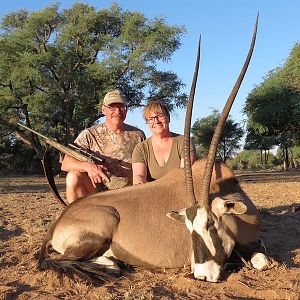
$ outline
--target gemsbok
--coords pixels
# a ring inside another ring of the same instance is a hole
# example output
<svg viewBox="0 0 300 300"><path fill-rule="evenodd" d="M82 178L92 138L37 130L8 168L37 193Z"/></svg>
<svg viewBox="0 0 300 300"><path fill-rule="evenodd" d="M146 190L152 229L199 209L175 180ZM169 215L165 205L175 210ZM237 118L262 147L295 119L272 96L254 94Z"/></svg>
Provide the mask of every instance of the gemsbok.
<svg viewBox="0 0 300 300"><path fill-rule="evenodd" d="M215 161L216 151L221 132L235 97L248 67L254 47L258 22L257 17L251 45L243 67L225 106L213 136L207 159L196 161L192 167L189 157L191 115L200 59L200 40L199 44L196 65L187 109L185 125L185 169L174 170L162 178L152 182L97 194L79 199L67 206L45 236L41 249L39 264L41 269L52 267L63 270L71 269L78 274L89 276L96 275L98 266L103 266L112 272L120 272L116 260L130 265L148 268L172 268L190 265L194 278L215 282L219 280L223 268L235 248L243 255L253 254L261 224L261 218L257 209L241 188L232 170L223 163ZM61 255L55 259L48 253L50 246Z"/></svg>

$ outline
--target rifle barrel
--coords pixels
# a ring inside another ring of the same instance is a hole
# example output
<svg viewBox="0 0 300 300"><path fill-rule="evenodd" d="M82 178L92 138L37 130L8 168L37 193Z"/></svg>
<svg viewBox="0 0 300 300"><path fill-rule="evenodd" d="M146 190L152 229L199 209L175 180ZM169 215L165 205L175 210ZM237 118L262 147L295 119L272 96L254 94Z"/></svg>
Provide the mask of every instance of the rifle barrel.
<svg viewBox="0 0 300 300"><path fill-rule="evenodd" d="M67 154L79 160L84 162L99 163L104 163L105 159L86 153L82 153L82 151L80 151L80 148L76 148L76 146L72 146L77 150L74 150L57 142L53 139L51 139L28 127L20 123L16 123L20 126L26 129L43 138L47 144L48 144L55 148L59 151L65 154Z"/></svg>
<svg viewBox="0 0 300 300"><path fill-rule="evenodd" d="M43 138L47 140L48 139L50 138L47 138L47 137L32 129L20 123L17 123L18 125L30 131Z"/></svg>

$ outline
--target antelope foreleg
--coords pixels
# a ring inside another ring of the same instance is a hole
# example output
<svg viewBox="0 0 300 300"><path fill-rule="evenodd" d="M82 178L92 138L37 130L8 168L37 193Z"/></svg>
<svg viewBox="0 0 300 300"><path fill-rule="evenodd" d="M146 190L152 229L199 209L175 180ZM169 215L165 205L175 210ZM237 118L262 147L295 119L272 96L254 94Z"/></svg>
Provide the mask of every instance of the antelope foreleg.
<svg viewBox="0 0 300 300"><path fill-rule="evenodd" d="M64 253L61 255L59 259L64 260L89 260L93 258L97 255L98 256L103 254L109 247L111 242L105 238L101 237L99 237L99 235L91 233L85 233L77 244L70 245L66 248Z"/></svg>
<svg viewBox="0 0 300 300"><path fill-rule="evenodd" d="M41 249L41 250L38 263L38 268L43 269L41 270L47 269L46 257L47 259L48 257L48 251L50 244L51 238L52 240L52 235L53 231L51 230L49 230L46 235L42 244Z"/></svg>

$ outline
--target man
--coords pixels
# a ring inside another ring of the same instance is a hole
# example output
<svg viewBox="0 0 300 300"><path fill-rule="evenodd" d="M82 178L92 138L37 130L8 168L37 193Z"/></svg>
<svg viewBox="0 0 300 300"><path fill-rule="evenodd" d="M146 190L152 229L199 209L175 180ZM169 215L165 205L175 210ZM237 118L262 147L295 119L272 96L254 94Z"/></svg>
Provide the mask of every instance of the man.
<svg viewBox="0 0 300 300"><path fill-rule="evenodd" d="M68 204L79 198L96 193L103 184L109 189L121 188L132 184L132 179L131 156L135 145L145 139L145 134L140 130L134 127L124 123L127 112L127 101L125 96L121 90L117 89L109 92L105 95L101 109L106 118L104 123L90 127L82 131L76 139L74 143L85 149L90 150L104 159L104 164L97 164L86 162L82 162L68 155L65 156L61 167L62 170L68 172L66 180L66 193Z"/></svg>

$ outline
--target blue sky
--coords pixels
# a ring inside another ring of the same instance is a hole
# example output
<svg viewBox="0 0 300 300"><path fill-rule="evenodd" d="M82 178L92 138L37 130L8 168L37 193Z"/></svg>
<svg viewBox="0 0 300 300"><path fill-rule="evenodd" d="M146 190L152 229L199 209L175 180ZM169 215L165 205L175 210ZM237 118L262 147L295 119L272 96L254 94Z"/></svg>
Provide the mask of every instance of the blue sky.
<svg viewBox="0 0 300 300"><path fill-rule="evenodd" d="M234 120L242 123L245 117L242 113L243 106L248 93L263 80L264 76L271 70L283 64L288 56L294 44L300 41L300 0L205 0L187 0L183 1L165 0L121 0L117 1L103 0L87 0L83 1L61 0L59 8L67 8L78 2L87 3L98 9L111 7L112 2L116 2L125 10L142 12L149 19L159 16L163 16L169 25L185 25L187 32L182 40L182 46L173 56L171 62L161 67L166 70L173 70L187 84L185 92L189 93L195 62L196 51L199 34L202 34L201 59L192 123L197 119L209 115L212 107L221 110L241 69L249 47L257 11L261 12L255 50L246 75L231 111L231 115ZM0 18L10 12L25 8L30 11L39 10L56 2L48 0L0 0ZM136 110L128 113L127 123L135 125L144 130L147 136L151 135L141 116L142 110ZM182 133L184 124L184 110L178 110L171 117L170 127L172 131Z"/></svg>

